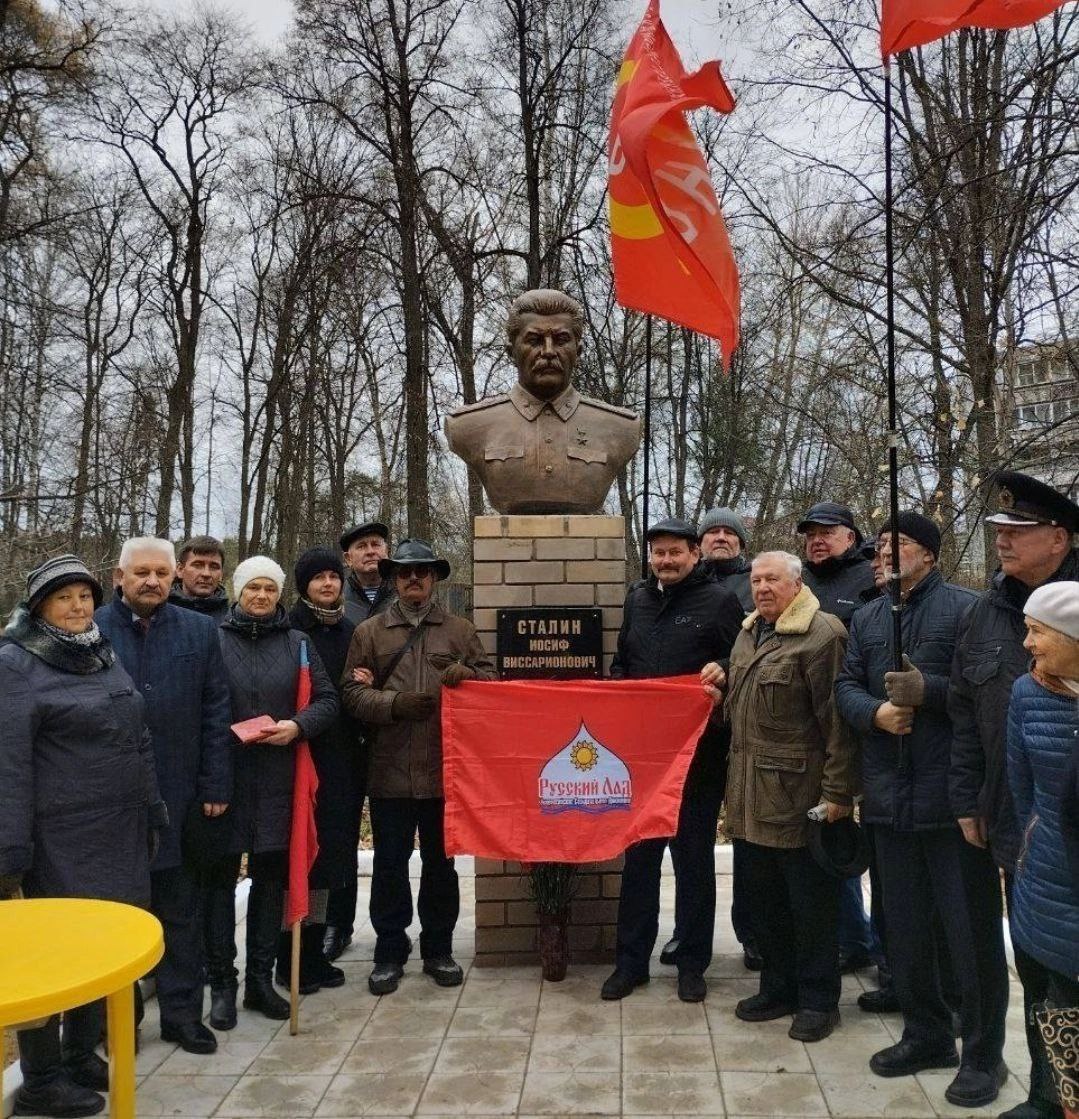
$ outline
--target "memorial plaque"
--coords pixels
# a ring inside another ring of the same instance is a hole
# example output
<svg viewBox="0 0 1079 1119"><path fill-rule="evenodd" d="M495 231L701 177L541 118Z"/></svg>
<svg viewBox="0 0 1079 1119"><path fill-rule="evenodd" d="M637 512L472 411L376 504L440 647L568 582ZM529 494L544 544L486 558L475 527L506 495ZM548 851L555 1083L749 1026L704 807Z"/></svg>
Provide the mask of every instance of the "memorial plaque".
<svg viewBox="0 0 1079 1119"><path fill-rule="evenodd" d="M601 679L603 670L603 643L602 610L592 608L549 607L498 609L497 620L496 663L500 679Z"/></svg>

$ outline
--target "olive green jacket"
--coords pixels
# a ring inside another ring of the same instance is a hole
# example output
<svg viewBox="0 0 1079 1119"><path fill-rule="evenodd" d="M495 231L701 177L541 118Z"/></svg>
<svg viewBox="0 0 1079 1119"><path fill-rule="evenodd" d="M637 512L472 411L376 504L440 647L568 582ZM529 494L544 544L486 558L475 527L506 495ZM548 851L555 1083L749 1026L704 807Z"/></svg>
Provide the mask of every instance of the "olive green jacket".
<svg viewBox="0 0 1079 1119"><path fill-rule="evenodd" d="M776 621L775 632L755 648L757 611L745 619L731 655L723 714L733 730L726 790L725 831L732 837L775 848L798 848L808 843L807 811L823 800L849 806L860 787L856 739L838 714L834 699L834 684L843 662L847 633L840 620L821 611L819 602L805 586Z"/></svg>

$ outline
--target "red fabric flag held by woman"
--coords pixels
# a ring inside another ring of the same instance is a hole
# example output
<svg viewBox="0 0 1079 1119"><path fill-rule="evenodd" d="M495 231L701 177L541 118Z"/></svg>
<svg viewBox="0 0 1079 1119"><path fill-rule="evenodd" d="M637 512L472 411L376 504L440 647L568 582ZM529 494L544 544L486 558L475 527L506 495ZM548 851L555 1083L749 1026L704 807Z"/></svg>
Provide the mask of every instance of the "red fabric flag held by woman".
<svg viewBox="0 0 1079 1119"><path fill-rule="evenodd" d="M933 42L958 29L965 27L1004 30L1031 24L1063 6L1065 0L882 0L881 31L881 52L884 57Z"/></svg>
<svg viewBox="0 0 1079 1119"><path fill-rule="evenodd" d="M659 18L659 0L650 0L644 19L628 47L618 76L609 136L609 207L616 294L622 306L659 316L719 340L725 368L739 342L740 289L738 271L707 164L686 121L685 112L705 105L728 114L736 104L720 73L719 62L708 62L692 75L686 73L676 49Z"/></svg>
<svg viewBox="0 0 1079 1119"><path fill-rule="evenodd" d="M296 744L288 870L288 893L286 907L285 924L290 927L307 916L309 909L308 877L318 853L315 807L318 780L308 742L302 739ZM312 686L310 664L306 640L301 643L297 688L296 713L305 710L311 702Z"/></svg>

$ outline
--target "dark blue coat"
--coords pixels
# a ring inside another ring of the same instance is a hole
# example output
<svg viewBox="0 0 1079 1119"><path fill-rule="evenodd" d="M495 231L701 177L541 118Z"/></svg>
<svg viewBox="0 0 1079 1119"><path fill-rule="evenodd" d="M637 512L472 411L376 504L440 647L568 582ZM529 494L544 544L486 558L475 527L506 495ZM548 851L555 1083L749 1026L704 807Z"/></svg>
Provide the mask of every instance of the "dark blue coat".
<svg viewBox="0 0 1079 1119"><path fill-rule="evenodd" d="M949 787L954 817L985 817L990 849L999 867L1013 868L1021 837L1009 791L1006 770L1006 722L1012 687L1016 679L1028 670L1030 659L1022 644L1026 634L1023 609L1032 589L999 572L965 619L956 649L949 693L949 709L954 733ZM1049 581L1079 579L1079 552L1072 550Z"/></svg>
<svg viewBox="0 0 1079 1119"><path fill-rule="evenodd" d="M1007 726L1007 769L1016 816L1023 838L1015 872L1010 918L1011 937L1025 952L1049 968L1074 980L1079 974L1079 897L1068 866L1061 826L1061 802L1065 776L1079 732L1079 706L1075 697L1058 695L1039 685L1030 674L1022 676L1013 687Z"/></svg>
<svg viewBox="0 0 1079 1119"><path fill-rule="evenodd" d="M838 618L849 629L853 613L863 605L863 594L875 586L871 564L861 554L857 547L853 547L840 557L832 557L819 563L804 562L802 575L804 584L808 587L819 601L821 610Z"/></svg>
<svg viewBox="0 0 1079 1119"><path fill-rule="evenodd" d="M0 646L0 710L4 722L0 743L0 874L22 875L24 891L28 897L84 897L147 906L150 900L148 833L152 809L159 800L149 739L143 725L143 703L119 661L90 674L63 671L11 640Z"/></svg>
<svg viewBox="0 0 1079 1119"><path fill-rule="evenodd" d="M156 871L181 864L180 839L185 815L192 803L229 803L232 796L232 768L229 691L215 623L205 616L165 603L151 615L149 631L145 633L119 595L96 611L95 618L102 632L108 637L144 702L145 718L151 735L158 783L169 814L170 826L163 831L160 850L152 868Z"/></svg>
<svg viewBox="0 0 1079 1119"><path fill-rule="evenodd" d="M836 680L835 695L840 714L862 739L863 821L906 831L956 827L948 795L948 776L951 758L952 728L946 707L951 665L961 621L977 599L971 591L944 582L939 572L934 570L912 590L901 613L903 649L925 679L925 697L914 718L912 731L904 740L911 764L903 774L898 769L898 738L873 727L875 712L887 698L883 675L894 668L891 604L889 599L877 598L854 613L842 671Z"/></svg>

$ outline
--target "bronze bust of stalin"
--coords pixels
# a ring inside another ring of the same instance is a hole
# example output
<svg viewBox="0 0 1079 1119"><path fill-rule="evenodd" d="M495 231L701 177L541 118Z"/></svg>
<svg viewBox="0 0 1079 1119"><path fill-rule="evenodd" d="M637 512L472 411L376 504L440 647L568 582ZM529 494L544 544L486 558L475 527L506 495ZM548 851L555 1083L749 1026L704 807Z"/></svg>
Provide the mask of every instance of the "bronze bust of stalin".
<svg viewBox="0 0 1079 1119"><path fill-rule="evenodd" d="M526 292L513 302L507 321L507 351L518 369L518 383L508 394L485 399L450 413L444 427L450 448L476 471L492 506L502 514L591 514L599 512L617 474L635 453L640 441L640 421L634 412L581 396L570 381L580 351L584 320L580 305L559 291L539 289Z"/></svg>

